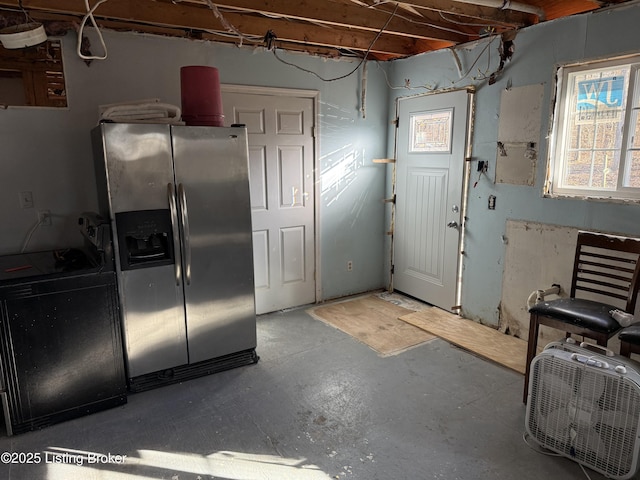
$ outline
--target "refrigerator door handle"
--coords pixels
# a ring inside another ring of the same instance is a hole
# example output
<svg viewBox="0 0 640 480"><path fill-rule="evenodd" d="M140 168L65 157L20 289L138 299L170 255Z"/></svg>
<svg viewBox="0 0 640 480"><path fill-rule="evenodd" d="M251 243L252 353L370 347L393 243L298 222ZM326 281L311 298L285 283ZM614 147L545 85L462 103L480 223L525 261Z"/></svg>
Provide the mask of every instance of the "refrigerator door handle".
<svg viewBox="0 0 640 480"><path fill-rule="evenodd" d="M183 230L184 253L185 261L185 279L186 285L190 285L191 281L191 259L190 236L186 192L183 184L181 182L178 186L178 193L180 200L181 218Z"/></svg>
<svg viewBox="0 0 640 480"><path fill-rule="evenodd" d="M176 284L178 287L181 283L181 263L177 253L179 249L179 244L180 240L178 226L177 224L178 220L177 207L173 183L168 183L167 186L168 203L169 203L172 228L173 237L174 263Z"/></svg>

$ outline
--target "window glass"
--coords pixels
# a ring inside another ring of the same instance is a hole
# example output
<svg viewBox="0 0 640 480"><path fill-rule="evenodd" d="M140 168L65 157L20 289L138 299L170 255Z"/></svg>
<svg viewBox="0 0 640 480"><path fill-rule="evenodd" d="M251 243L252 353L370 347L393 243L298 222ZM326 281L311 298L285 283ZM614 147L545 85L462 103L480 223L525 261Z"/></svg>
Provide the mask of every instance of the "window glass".
<svg viewBox="0 0 640 480"><path fill-rule="evenodd" d="M452 118L453 110L442 110L425 112L414 114L410 116L410 152L420 152L447 153L451 151L451 138Z"/></svg>
<svg viewBox="0 0 640 480"><path fill-rule="evenodd" d="M547 194L573 195L612 198L640 198L640 153L640 108L637 67L640 58L627 58L623 60L593 63L586 65L562 67L559 71L556 98L557 104L553 127L555 141L550 149L551 154Z"/></svg>

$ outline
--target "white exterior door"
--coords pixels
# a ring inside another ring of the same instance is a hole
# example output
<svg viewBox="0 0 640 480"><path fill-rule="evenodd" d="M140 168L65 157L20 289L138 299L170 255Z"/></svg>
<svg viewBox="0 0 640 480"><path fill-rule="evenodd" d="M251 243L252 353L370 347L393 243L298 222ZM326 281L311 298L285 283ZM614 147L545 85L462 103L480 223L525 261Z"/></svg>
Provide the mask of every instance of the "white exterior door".
<svg viewBox="0 0 640 480"><path fill-rule="evenodd" d="M315 227L314 162L314 98L294 95L265 94L242 91L241 87L223 87L222 92L226 126L236 123L246 125L248 133L255 283L256 293L256 310L259 314L316 302L315 268Z"/></svg>
<svg viewBox="0 0 640 480"><path fill-rule="evenodd" d="M394 242L394 263L393 286L397 290L449 311L456 306L460 254L462 197L466 155L470 94L465 90L444 93L403 98L398 100L396 211Z"/></svg>

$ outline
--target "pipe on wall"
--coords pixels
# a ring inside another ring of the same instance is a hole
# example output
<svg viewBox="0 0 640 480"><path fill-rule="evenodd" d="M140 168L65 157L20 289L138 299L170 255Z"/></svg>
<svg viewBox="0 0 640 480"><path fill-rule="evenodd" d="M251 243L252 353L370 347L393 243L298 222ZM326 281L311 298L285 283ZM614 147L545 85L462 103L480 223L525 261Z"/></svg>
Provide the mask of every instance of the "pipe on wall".
<svg viewBox="0 0 640 480"><path fill-rule="evenodd" d="M561 285L554 284L552 287L545 290L540 289L533 291L530 295L527 300L527 311L529 311L536 303L544 301L545 297L548 295L559 295L561 289Z"/></svg>

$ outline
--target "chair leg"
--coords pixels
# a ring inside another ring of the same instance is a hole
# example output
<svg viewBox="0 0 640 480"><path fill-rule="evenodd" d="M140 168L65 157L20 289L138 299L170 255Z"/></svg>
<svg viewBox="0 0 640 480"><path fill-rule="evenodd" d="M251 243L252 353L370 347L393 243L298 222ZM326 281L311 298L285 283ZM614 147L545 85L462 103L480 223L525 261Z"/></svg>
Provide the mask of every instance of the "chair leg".
<svg viewBox="0 0 640 480"><path fill-rule="evenodd" d="M527 354L526 360L524 384L523 395L523 403L527 404L530 367L531 363L537 352L537 344L539 329L538 315L531 313L530 320Z"/></svg>
<svg viewBox="0 0 640 480"><path fill-rule="evenodd" d="M620 355L625 357L630 358L631 354L631 344L627 342L621 341L620 344Z"/></svg>

